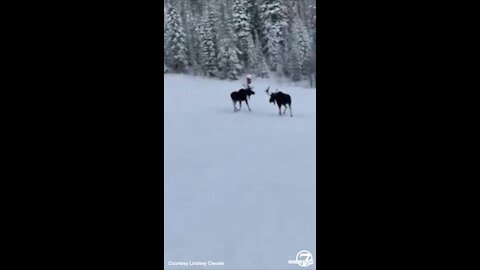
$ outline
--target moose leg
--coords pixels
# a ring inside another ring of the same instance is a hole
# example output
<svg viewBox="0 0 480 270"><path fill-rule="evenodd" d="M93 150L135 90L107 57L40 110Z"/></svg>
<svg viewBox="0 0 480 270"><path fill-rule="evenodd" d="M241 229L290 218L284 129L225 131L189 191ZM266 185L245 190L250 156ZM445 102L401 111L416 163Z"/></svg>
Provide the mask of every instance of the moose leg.
<svg viewBox="0 0 480 270"><path fill-rule="evenodd" d="M241 107L242 101L240 99L239 104L240 104L239 107L238 111L242 110L241 109Z"/></svg>
<svg viewBox="0 0 480 270"><path fill-rule="evenodd" d="M247 100L245 100L247 106L249 110L250 111L252 110L250 108Z"/></svg>
<svg viewBox="0 0 480 270"><path fill-rule="evenodd" d="M285 103L284 107L285 105L285 108L283 112L284 116L285 114L287 109L287 105Z"/></svg>
<svg viewBox="0 0 480 270"><path fill-rule="evenodd" d="M291 116L292 118L293 116L291 106L291 104L289 104L289 108Z"/></svg>
<svg viewBox="0 0 480 270"><path fill-rule="evenodd" d="M238 111L237 110L236 105L236 101L232 101L233 103L234 108L234 112Z"/></svg>
<svg viewBox="0 0 480 270"><path fill-rule="evenodd" d="M278 104L279 111L279 115L281 115L281 106L282 105Z"/></svg>

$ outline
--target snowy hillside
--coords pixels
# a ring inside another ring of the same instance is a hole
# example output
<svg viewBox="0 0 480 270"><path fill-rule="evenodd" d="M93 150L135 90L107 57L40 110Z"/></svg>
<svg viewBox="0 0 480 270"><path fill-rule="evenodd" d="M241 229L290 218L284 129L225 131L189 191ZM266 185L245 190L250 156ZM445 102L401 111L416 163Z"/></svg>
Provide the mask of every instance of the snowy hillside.
<svg viewBox="0 0 480 270"><path fill-rule="evenodd" d="M287 264L287 260L294 260L299 250L308 250L313 254L314 264L305 269L316 269L317 262L315 236L316 120L315 89L279 85L267 80L254 79L253 86L256 93L250 100L251 113L243 103L242 111L234 113L230 93L241 88L242 81L224 81L172 74L165 74L164 106L165 110L164 143L165 240L164 269L304 269L300 266ZM277 107L270 103L264 90L269 85L291 95L293 116L279 116ZM223 266L190 266L170 265L177 262L197 262L224 262Z"/></svg>

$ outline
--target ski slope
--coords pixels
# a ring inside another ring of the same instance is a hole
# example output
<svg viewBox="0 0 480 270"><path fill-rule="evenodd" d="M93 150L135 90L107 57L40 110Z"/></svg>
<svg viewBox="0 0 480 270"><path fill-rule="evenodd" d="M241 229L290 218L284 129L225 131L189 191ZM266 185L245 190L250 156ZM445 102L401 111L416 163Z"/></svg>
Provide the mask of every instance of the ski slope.
<svg viewBox="0 0 480 270"><path fill-rule="evenodd" d="M225 81L175 74L165 74L164 101L164 166L165 170L164 181L164 236L164 269L316 269L317 264L315 236L316 138L315 89L280 85L272 80L254 79L252 85L256 93L249 101L251 113L243 103L242 111L234 113L230 93L241 88L242 81ZM293 116L278 116L278 107L270 103L264 90L269 85L291 95ZM294 260L299 250L308 250L313 254L314 264L306 268L287 264L288 260ZM168 265L172 262L197 262L224 262L223 266L192 266Z"/></svg>

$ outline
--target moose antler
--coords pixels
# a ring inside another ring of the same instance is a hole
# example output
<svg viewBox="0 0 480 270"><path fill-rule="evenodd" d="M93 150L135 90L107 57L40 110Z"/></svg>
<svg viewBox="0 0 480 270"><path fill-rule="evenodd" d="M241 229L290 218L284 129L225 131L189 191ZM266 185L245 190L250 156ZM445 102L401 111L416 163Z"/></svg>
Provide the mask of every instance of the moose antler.
<svg viewBox="0 0 480 270"><path fill-rule="evenodd" d="M266 93L269 94L269 92L270 86L266 89Z"/></svg>

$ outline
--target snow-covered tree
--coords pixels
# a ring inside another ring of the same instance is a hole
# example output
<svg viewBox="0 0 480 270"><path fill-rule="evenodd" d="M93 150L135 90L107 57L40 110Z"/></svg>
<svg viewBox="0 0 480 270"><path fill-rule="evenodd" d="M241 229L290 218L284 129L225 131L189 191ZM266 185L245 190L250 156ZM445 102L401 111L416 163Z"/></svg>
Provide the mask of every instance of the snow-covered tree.
<svg viewBox="0 0 480 270"><path fill-rule="evenodd" d="M251 37L250 26L250 19L247 13L247 0L234 0L233 6L232 17L233 29L235 36L237 39L237 44L238 48L242 53L242 59L241 59L245 66L251 65L251 59L248 59L248 55L247 52L249 48L249 37Z"/></svg>
<svg viewBox="0 0 480 270"><path fill-rule="evenodd" d="M308 33L304 24L297 15L295 16L294 21L292 28L292 42L290 50L291 62L293 66L291 67L292 77L293 81L298 81L302 79L306 75L310 68L311 54L310 56L311 48L311 42Z"/></svg>
<svg viewBox="0 0 480 270"><path fill-rule="evenodd" d="M254 71L256 75L257 76L263 78L268 78L268 66L267 66L265 58L263 54L262 49L260 42L257 42L254 49L255 51L255 64Z"/></svg>
<svg viewBox="0 0 480 270"><path fill-rule="evenodd" d="M279 76L285 76L290 79L297 80L309 79L312 85L316 70L315 56L316 44L316 4L315 0L164 0L164 72L188 72L197 75L234 79L247 73L255 74L259 77L266 77L272 72Z"/></svg>
<svg viewBox="0 0 480 270"><path fill-rule="evenodd" d="M185 4L184 20L185 22L185 29L187 36L188 52L188 56L190 71L195 75L201 74L201 67L200 50L198 50L200 42L200 33L199 26L200 20L199 16L194 15L199 12L195 12L194 6L195 2L191 1L182 0Z"/></svg>
<svg viewBox="0 0 480 270"><path fill-rule="evenodd" d="M245 50L247 50L243 53L244 55L245 62L244 63L245 67L244 70L248 73L253 73L257 71L259 63L258 62L258 58L256 50L255 43L253 37L249 31L248 37L245 40Z"/></svg>
<svg viewBox="0 0 480 270"><path fill-rule="evenodd" d="M281 1L275 0L262 0L259 7L260 11L260 19L262 24L263 48L268 60L268 62L272 71L277 71L279 63L280 55L282 53L284 37L284 32L287 25L288 25L286 13L286 8Z"/></svg>
<svg viewBox="0 0 480 270"><path fill-rule="evenodd" d="M229 14L227 4L225 0L221 0L219 4L219 9L218 14L219 14L217 27L218 31L218 76L222 79L226 79L237 80L238 76L241 71L243 65L241 64L238 56L242 54L238 49L234 39L238 37L234 33L232 25L232 13Z"/></svg>
<svg viewBox="0 0 480 270"><path fill-rule="evenodd" d="M200 38L201 60L202 61L203 73L207 76L214 77L217 73L218 68L217 63L217 33L215 25L216 23L215 14L211 7L209 7L204 11L204 15L201 23Z"/></svg>
<svg viewBox="0 0 480 270"><path fill-rule="evenodd" d="M168 68L174 72L185 72L188 63L187 58L187 47L186 36L179 16L175 9L171 5L167 11L165 25L165 29L164 36L165 40L164 44L165 62Z"/></svg>
<svg viewBox="0 0 480 270"><path fill-rule="evenodd" d="M295 24L295 28L296 38L295 38L297 46L299 61L300 62L301 70L302 75L306 76L307 74L309 63L311 59L311 48L312 44L305 26L302 21L301 22L299 18Z"/></svg>
<svg viewBox="0 0 480 270"><path fill-rule="evenodd" d="M237 56L238 51L232 42L228 39L224 39L220 41L220 45L218 58L219 78L223 79L227 78L231 80L237 80L239 74L242 67L239 60Z"/></svg>

